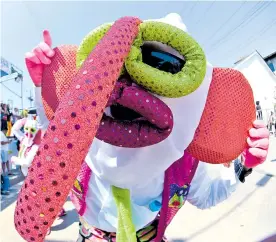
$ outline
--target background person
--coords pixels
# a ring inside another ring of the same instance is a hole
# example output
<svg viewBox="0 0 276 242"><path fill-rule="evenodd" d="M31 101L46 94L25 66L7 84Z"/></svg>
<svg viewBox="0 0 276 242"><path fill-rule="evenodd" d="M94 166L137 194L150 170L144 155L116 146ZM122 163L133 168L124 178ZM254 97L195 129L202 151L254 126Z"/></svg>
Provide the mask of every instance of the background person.
<svg viewBox="0 0 276 242"><path fill-rule="evenodd" d="M271 111L268 122L268 125L270 133L273 134L273 128L275 121L274 113Z"/></svg>
<svg viewBox="0 0 276 242"><path fill-rule="evenodd" d="M10 109L10 107L11 106L7 105L7 128L8 126L7 134L6 134L8 137L11 136L12 122L13 113L12 112Z"/></svg>
<svg viewBox="0 0 276 242"><path fill-rule="evenodd" d="M8 158L8 153L9 143L12 141L8 140L8 139L5 134L7 130L6 130L5 126L1 126L0 140L1 142L0 148L1 152L1 194L4 195L8 195L9 193L8 189L9 189L10 184L9 183L9 179L8 174L10 170Z"/></svg>
<svg viewBox="0 0 276 242"><path fill-rule="evenodd" d="M9 145L11 142L5 135L7 131L5 128L5 126L4 126L2 127L1 128L1 153L2 167L3 173L4 175L9 173L10 171L10 169L8 159L8 153Z"/></svg>
<svg viewBox="0 0 276 242"><path fill-rule="evenodd" d="M257 119L259 120L263 120L262 109L260 105L260 101L256 101L256 105Z"/></svg>

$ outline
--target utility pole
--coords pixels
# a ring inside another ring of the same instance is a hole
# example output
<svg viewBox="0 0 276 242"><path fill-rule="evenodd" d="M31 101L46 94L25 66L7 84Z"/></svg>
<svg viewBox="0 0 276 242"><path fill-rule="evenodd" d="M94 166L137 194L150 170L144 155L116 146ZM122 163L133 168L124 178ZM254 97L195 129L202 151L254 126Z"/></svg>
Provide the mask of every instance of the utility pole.
<svg viewBox="0 0 276 242"><path fill-rule="evenodd" d="M22 91L23 85L23 80L22 75L21 75L18 73L14 73L4 76L3 75L0 79L0 83L2 87L3 87L21 99L21 106L22 106L21 108L23 109L23 89ZM21 83L21 87L20 89L21 93L19 94L11 89L5 84L4 83L11 81L13 81L11 80L18 82L20 81Z"/></svg>
<svg viewBox="0 0 276 242"><path fill-rule="evenodd" d="M21 99L21 108L23 111L23 74L21 70L15 66L8 62L3 58L1 56L1 72L0 83L2 87L3 87ZM5 82L14 81L18 83L21 82L20 94L19 94L10 88L5 84L7 83ZM6 73L2 76L2 72Z"/></svg>
<svg viewBox="0 0 276 242"><path fill-rule="evenodd" d="M30 109L32 107L32 103L34 99L33 98L32 91L30 89L30 97L29 95L28 99L30 102Z"/></svg>

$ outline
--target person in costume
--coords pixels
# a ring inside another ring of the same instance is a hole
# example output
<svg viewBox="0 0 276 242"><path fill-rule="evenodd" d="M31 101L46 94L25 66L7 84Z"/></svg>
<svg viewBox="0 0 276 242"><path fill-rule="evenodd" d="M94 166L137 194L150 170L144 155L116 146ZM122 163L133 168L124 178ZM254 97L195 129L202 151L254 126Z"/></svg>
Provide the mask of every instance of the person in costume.
<svg viewBox="0 0 276 242"><path fill-rule="evenodd" d="M17 121L16 122L12 128L12 132L20 142L20 148L19 152L18 157L14 156L12 156L11 161L16 165L17 165L21 166L21 170L24 176L26 177L28 173L28 170L38 150L39 145L41 140L41 133L38 127L36 117L29 116L29 118L24 118ZM24 126L24 133L21 131Z"/></svg>
<svg viewBox="0 0 276 242"><path fill-rule="evenodd" d="M233 139L244 148L244 165L237 158L233 167L227 168L222 165L216 165L219 174L215 179L209 174L215 166L201 161L193 155L201 156L195 150L205 150L195 144L200 143L201 131L206 123L206 112L215 112L220 103L209 102L215 84L226 78L235 79L238 84L243 83L250 92L243 76L237 72L229 70L225 71L207 64L202 49L185 33L186 29L179 15L171 14L162 19L142 23L134 18L125 18L116 22L112 25L106 25L90 33L78 49L74 46L69 46L65 49L53 49L49 31L44 32L44 42L40 43L34 50L26 55L26 63L31 77L36 87L36 105L42 129L47 130L42 147L37 159L46 160L38 170L34 164L26 182L28 186L23 189L21 196L28 196L28 201L39 196L45 200L45 204L34 203L31 215L25 216L24 211L29 208L23 203L19 203L16 212L15 224L18 231L24 238L33 241L42 241L46 231L54 218L55 208L49 203L53 199L61 204L66 196L66 189L70 190L73 180L72 199L80 216L80 232L78 241L166 241L164 233L167 226L186 200L201 209L209 208L227 199L241 181L252 171L251 169L264 161L267 155L268 143L268 133L263 124L255 121L247 139L247 149L245 144L247 129L253 122L255 111L254 102L244 109L247 116L241 121L239 116L234 115L239 127L236 123L229 125L237 132L245 124L241 134L225 130L225 138L230 144ZM186 38L183 42L193 45L184 58L173 46L181 45L182 41L170 39L157 42L152 41L144 42L140 57L135 45L141 44L141 31L149 35L148 40L154 40L165 29L167 37L170 31ZM212 151L207 150L204 161L211 163L224 163L230 160L216 152L215 160L210 159ZM136 69L134 64L135 54L146 64L147 72L141 74L141 68ZM171 77L188 80L176 88L164 82ZM194 86L186 86L192 76L202 80ZM42 170L49 177L42 183L36 178ZM193 66L194 75L185 75L180 71ZM155 75L155 79L145 81L141 79L146 73ZM241 94L245 101L254 99L249 95ZM120 76L116 83L109 82L111 77ZM239 148L231 157L235 158L243 151ZM125 70L118 66L125 63ZM253 116L245 110L253 110ZM196 62L191 61L192 52ZM102 106L106 107L100 117ZM60 171L59 176L55 176L55 171ZM216 115L211 117L214 124ZM50 189L44 184L49 182ZM117 34L124 30L126 34ZM58 69L62 66L69 69ZM213 143L214 151L217 144ZM96 72L100 67L102 72ZM38 219L33 221L35 215ZM225 154L227 149L220 154Z"/></svg>

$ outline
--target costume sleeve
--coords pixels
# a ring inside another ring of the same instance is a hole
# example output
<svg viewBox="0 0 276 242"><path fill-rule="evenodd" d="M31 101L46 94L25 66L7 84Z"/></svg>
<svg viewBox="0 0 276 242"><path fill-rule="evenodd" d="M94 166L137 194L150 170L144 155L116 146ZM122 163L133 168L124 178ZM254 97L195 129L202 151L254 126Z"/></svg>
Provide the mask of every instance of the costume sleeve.
<svg viewBox="0 0 276 242"><path fill-rule="evenodd" d="M33 145L31 149L28 153L26 158L24 160L21 165L24 166L25 166L29 167L34 159L35 156L38 150L38 146L37 145Z"/></svg>
<svg viewBox="0 0 276 242"><path fill-rule="evenodd" d="M47 130L47 129L49 122L49 121L46 116L42 101L41 88L42 87L35 87L35 106L37 111L38 119L37 117L38 124L38 128L42 130Z"/></svg>
<svg viewBox="0 0 276 242"><path fill-rule="evenodd" d="M199 163L197 170L191 184L190 190L187 199L191 204L201 209L206 209L215 206L228 198L235 190L237 186L240 182L240 174L239 172L243 167L238 157L233 164L228 168L221 165L215 165L202 162Z"/></svg>
<svg viewBox="0 0 276 242"><path fill-rule="evenodd" d="M24 118L22 119L21 119L15 122L15 123L12 128L12 134L21 142L24 137L24 134L21 130L24 125L25 125L26 119Z"/></svg>

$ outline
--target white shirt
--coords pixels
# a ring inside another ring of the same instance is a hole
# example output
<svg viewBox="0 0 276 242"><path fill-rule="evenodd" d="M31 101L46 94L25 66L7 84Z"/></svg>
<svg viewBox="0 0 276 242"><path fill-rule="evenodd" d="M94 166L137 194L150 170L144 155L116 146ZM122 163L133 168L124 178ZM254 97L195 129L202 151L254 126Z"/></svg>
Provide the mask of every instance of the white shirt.
<svg viewBox="0 0 276 242"><path fill-rule="evenodd" d="M201 209L207 209L227 199L236 188L239 181L236 177L233 164L230 168L227 168L222 165L214 165L200 162L190 186L190 191L187 198L188 202ZM116 232L117 228L117 213L115 201L114 201L111 188L112 184L103 179L99 179L95 173L93 173L89 182L89 187L86 199L86 210L84 216L85 221L92 226L96 227L109 232ZM133 222L137 230L142 228L155 219L159 211L153 212L149 209L149 204L154 201L162 202L162 195L164 180L164 173L161 177L152 179L151 183L139 186L139 185L130 187L131 197L131 205ZM141 176L141 180L145 179Z"/></svg>
<svg viewBox="0 0 276 242"><path fill-rule="evenodd" d="M8 139L2 131L1 132L1 137L0 135L1 141L2 142L8 142L9 140ZM2 145L0 142L0 149L4 151L8 151L9 149L9 144Z"/></svg>

